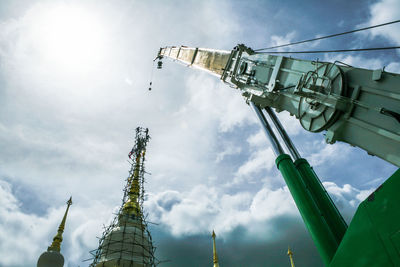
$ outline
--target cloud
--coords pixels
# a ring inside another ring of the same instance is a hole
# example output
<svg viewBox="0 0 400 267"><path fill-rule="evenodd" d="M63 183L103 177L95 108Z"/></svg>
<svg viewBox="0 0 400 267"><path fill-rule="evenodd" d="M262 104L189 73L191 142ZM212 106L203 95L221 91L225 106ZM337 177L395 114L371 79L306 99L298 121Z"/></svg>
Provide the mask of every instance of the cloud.
<svg viewBox="0 0 400 267"><path fill-rule="evenodd" d="M221 161L228 156L235 155L239 154L241 152L241 148L235 145L230 144L225 150L221 151L223 152L218 153L216 159L216 163L222 162Z"/></svg>
<svg viewBox="0 0 400 267"><path fill-rule="evenodd" d="M19 264L22 266L23 262L32 262L32 259L38 255L39 251L36 242L42 239L44 229L38 226L42 225L45 220L36 216L30 216L19 211L19 206L20 204L11 192L11 185L1 180L0 187L0 198L2 204L0 208L0 238L2 241L0 244L0 248L1 264L7 266L11 266ZM32 229L36 230L38 231L32 231Z"/></svg>
<svg viewBox="0 0 400 267"><path fill-rule="evenodd" d="M292 137L298 135L304 131L301 125L297 119L293 116L289 116L291 115L287 112L279 112L281 113L277 113L277 116L281 122L284 128L290 137Z"/></svg>
<svg viewBox="0 0 400 267"><path fill-rule="evenodd" d="M242 126L249 123L255 123L256 121L249 106L245 103L244 99L240 96L239 91L234 90L221 83L217 83L215 78L202 73L198 73L195 75L190 75L186 83L189 93L191 97L187 105L182 108L186 111L189 107L196 111L199 116L203 116L206 114L218 120L218 130L221 132L227 132L232 131L235 127Z"/></svg>
<svg viewBox="0 0 400 267"><path fill-rule="evenodd" d="M337 206L341 212L343 216L347 221L349 223L352 216L359 203L365 200L375 189L371 188L365 190L361 190L354 187L349 184L345 184L341 187L332 182L323 182L324 186L330 195L332 199Z"/></svg>
<svg viewBox="0 0 400 267"><path fill-rule="evenodd" d="M390 64L386 66L385 71L396 73L400 73L400 63L396 62L394 62L390 63Z"/></svg>
<svg viewBox="0 0 400 267"><path fill-rule="evenodd" d="M134 128L140 125L149 127L152 139L149 145L148 170L154 173L146 187L151 192L167 192L157 204L161 210L173 209L178 204L182 205L171 189L184 191L203 181L204 177L213 172L212 167L219 152L215 150L215 141L220 133L226 133L254 121L248 108L237 92L220 84L218 79L194 75L184 77L186 69L179 66L158 72L152 92L147 92L148 72L158 46L172 43L192 45L204 44L204 40L214 40L208 45L218 48L230 48L236 43L229 40L239 31L231 14L230 5L222 1L215 3L185 3L179 10L168 5L135 3L133 7L125 1L118 1L111 5L105 2L87 3L35 3L18 17L1 21L0 42L1 71L0 144L2 151L0 158L1 175L8 178L11 184L21 183L30 188L42 203L60 203L60 196L72 193L76 202L71 210L69 225L75 229L72 235L66 232L64 241L65 257L75 263L88 257L88 251L97 247L96 237L101 235L101 224L108 223L114 203L119 203L124 180L129 167L126 163L126 156L132 143ZM31 31L37 17L50 11L58 5L79 6L101 17L107 39L106 44L107 62L85 71L64 68L63 64L54 64L43 58L43 43L37 42ZM8 222L32 240L24 242L26 246L17 246L18 254L28 255L29 259L19 257L13 264L5 256L1 266L24 265L23 259L33 264L41 252L48 246L64 208L61 204L54 212L46 210L41 216L25 214L20 208L7 204L16 219ZM42 231L39 237L28 233L30 229L22 223L20 217L27 221L34 221ZM0 243L5 244L15 232L11 231L1 234ZM177 31L164 31L165 24L173 27ZM193 10L195 5L197 12L190 14L182 10ZM22 253L30 247L38 247L28 253ZM0 251L12 251L10 245ZM27 203L15 202L23 207ZM81 218L77 219L74 214L80 214ZM8 214L4 218L14 218ZM188 22L183 26L182 19ZM179 78L181 85L176 85Z"/></svg>
<svg viewBox="0 0 400 267"><path fill-rule="evenodd" d="M184 78L184 68L175 70L174 78L182 81L181 87L171 86L176 82L165 79L163 83L155 83L154 90L151 94L147 91L147 79L138 79L138 77L148 77L147 73L156 52L155 47L178 36L193 36L185 41L197 44L214 36L228 36L240 30L230 16L220 16L222 12L216 12L215 4L206 3L196 4L198 12L189 20L191 27L183 26L178 30L183 34L171 35L158 26L145 27L152 17L154 25L175 24L188 14L179 9L171 9L167 17L162 8L170 9L169 5L153 7L136 2L133 9L123 1L110 5L102 1L93 6L89 3L78 5L81 9L91 10L106 23L104 30L107 35L107 48L112 48L112 58L89 73L79 73L66 71L56 64L50 64L34 51L43 49L43 44L35 42L35 38L30 31L40 14L46 14L59 5L69 7L76 5L56 2L33 4L21 17L1 22L0 50L3 78L0 133L0 140L4 150L0 159L3 174L22 182L29 168L30 182L39 188L44 178L50 187L60 188L57 184L68 184L62 189L72 191L81 182L99 192L104 184L94 182L94 177L119 193L120 183L116 185L110 177L125 177L126 156L132 137L132 130L138 125L147 125L152 133L157 133L158 137L154 137L155 156L149 164L158 175L169 175L171 166L181 169L184 159L194 159L185 165L183 172L171 176L186 177L189 170L208 165L198 160L208 157L215 159L209 145L216 136L215 129L222 132L232 131L236 127L247 123L248 117L247 106L234 90L222 86L217 79L194 75ZM150 44L138 41L144 33L158 37ZM230 13L230 5L225 2L219 2L220 9ZM221 38L218 45L231 47L230 40ZM187 126L198 131L190 134ZM119 16L119 22L109 20ZM189 10L194 3L187 3ZM171 146L161 147L169 142ZM179 37L176 42L184 42ZM161 12L161 17L154 15Z"/></svg>
<svg viewBox="0 0 400 267"><path fill-rule="evenodd" d="M260 255L269 250L277 253L293 238L297 240L306 258L304 266L310 266L309 247L301 245L308 240L290 196L274 166L274 157L253 113L236 90L226 87L217 79L166 60L162 70L154 72L152 92L147 91L152 61L159 47L170 44L230 49L241 39L250 43L259 38L265 39L265 24L230 1L189 1L177 3L146 2L117 0L111 3L106 1L86 2L40 1L21 6L17 16L7 15L0 9L0 161L0 174L7 182L1 182L0 231L0 266L34 266L38 256L49 245L65 209L64 198L72 194L75 201L69 216L63 244L63 253L69 266L76 266L89 256L87 252L97 247L96 236L101 236L101 225L109 223L115 206L119 204L128 167L127 154L132 146L134 129L138 126L149 127L152 138L148 147L146 167L153 174L147 176L146 189L149 195L146 206L152 221L160 225L154 236L155 243L166 236L165 242L197 241L214 227L229 247L239 242L244 251L256 251ZM66 6L78 5L100 19L106 39L103 44L103 64L85 66L85 61L80 61L79 71L44 58L43 39L37 40L30 32L37 16L59 4ZM279 113L282 122L290 135L306 147L304 155L327 174L335 171L338 157L344 146L327 146L302 131L298 122L284 113ZM354 188L349 188L327 175L328 186L344 210L352 210L368 192ZM289 42L303 33L292 31L273 36L272 41L276 44ZM342 58L355 65L378 66L380 61L366 61L361 57ZM240 252L230 254L232 265L245 260ZM13 191L17 185L24 186L27 197L22 197ZM187 257L194 255L210 255L197 247L199 253L186 249ZM33 198L46 207L37 207L28 200ZM379 170L388 165L380 163L375 167ZM238 183L229 187L233 176ZM345 182L353 185L357 177ZM166 252L174 248L170 245L164 247ZM265 17L265 11L253 6ZM271 254L277 264L281 260ZM288 13L283 9L279 9L280 14ZM360 154L354 153L351 158L357 158ZM391 68L399 68L393 62ZM252 237L258 242L250 243ZM194 242L187 246L193 248Z"/></svg>
<svg viewBox="0 0 400 267"><path fill-rule="evenodd" d="M297 35L295 31L292 31L283 36L279 35L272 35L270 39L271 39L271 46L277 46L286 44L291 43L296 36ZM282 51L287 50L287 48L279 48L278 51Z"/></svg>
<svg viewBox="0 0 400 267"><path fill-rule="evenodd" d="M299 215L287 187L282 187L272 190L265 186L253 195L247 192L240 192L233 194L226 193L220 188L198 185L188 192L167 191L156 194L150 193L145 203L145 207L151 221L159 223L158 231L164 231L165 227L176 238L186 238L187 236L206 235L213 229L217 231L218 235L222 240L231 238L231 234L238 229L243 229L243 236L250 240L272 240L278 236L284 235L290 228L282 227L278 228L276 223L283 219L288 224L295 223L301 225ZM10 183L1 180L0 187L1 199L0 218L0 239L9 241L1 243L1 252L8 252L2 255L0 263L5 266L21 266L28 263L34 264L39 256L51 242L65 210L65 204L50 209L41 217L21 211L21 203L14 195ZM71 207L68 218L62 246L62 251L67 263L76 262L83 258L89 258L88 251L97 247L97 240L92 237L101 235L101 223L109 222L113 216L111 212L112 208L94 200L89 206L76 203ZM359 190L347 184L341 187L332 182L323 182L325 186L342 212L348 217L353 213L355 208L372 190ZM9 235L14 238L8 240Z"/></svg>
<svg viewBox="0 0 400 267"><path fill-rule="evenodd" d="M255 134L249 136L247 140L247 141L251 147L259 146L261 145L265 145L266 143L266 139L265 134L262 129Z"/></svg>
<svg viewBox="0 0 400 267"><path fill-rule="evenodd" d="M312 166L319 166L325 164L337 164L337 161L345 157L350 153L351 149L349 145L342 143L338 143L334 145L327 144L324 140L318 140L309 143L308 147L312 146L312 151L310 154L309 152L304 155L305 158L307 158Z"/></svg>
<svg viewBox="0 0 400 267"><path fill-rule="evenodd" d="M400 5L399 1L393 0L382 0L375 3L370 6L370 18L366 24L369 26L371 26L388 22L396 20L400 17ZM382 36L388 39L397 44L400 44L400 32L398 29L398 25L394 24L395 25L390 25L370 30L369 33L372 37Z"/></svg>
<svg viewBox="0 0 400 267"><path fill-rule="evenodd" d="M240 177L246 176L249 177L253 174L261 171L270 170L274 165L275 161L275 157L273 153L271 148L267 148L269 149L255 151L251 156L249 160L239 167L237 174Z"/></svg>
<svg viewBox="0 0 400 267"><path fill-rule="evenodd" d="M351 55L325 55L324 60L324 61L331 62L339 61L354 67L363 68L372 70L377 69L382 69L384 66L384 62L382 59L378 58L365 58L364 56L358 55L357 56Z"/></svg>
<svg viewBox="0 0 400 267"><path fill-rule="evenodd" d="M43 216L39 216L34 213L29 213L21 209L22 203L17 199L13 193L13 186L8 182L0 179L0 201L2 204L0 207L0 241L0 266L35 266L38 258L42 252L46 251L48 246L50 245L65 212L66 205L62 204L48 209ZM101 222L107 223L110 219L111 213L111 207L105 205L95 200L89 206L82 203L75 203L71 206L67 220L61 248L61 252L64 256L67 265L72 262L78 262L83 258L89 258L90 256L88 252L96 247L98 241L93 237L101 235Z"/></svg>
<svg viewBox="0 0 400 267"><path fill-rule="evenodd" d="M168 229L176 237L207 234L214 228L223 238L227 238L237 228L243 227L250 239L265 239L277 232L282 233L288 229L279 229L271 222L284 217L288 220L299 221L299 214L287 186L283 186L272 189L266 184L254 194L244 191L230 194L225 192L220 188L201 185L195 186L191 191L182 193L174 191L163 192L158 194L150 194L146 206L152 221L157 221ZM351 218L357 206L373 189L361 190L346 184L341 187L333 182L327 181L324 185L338 207L347 219Z"/></svg>

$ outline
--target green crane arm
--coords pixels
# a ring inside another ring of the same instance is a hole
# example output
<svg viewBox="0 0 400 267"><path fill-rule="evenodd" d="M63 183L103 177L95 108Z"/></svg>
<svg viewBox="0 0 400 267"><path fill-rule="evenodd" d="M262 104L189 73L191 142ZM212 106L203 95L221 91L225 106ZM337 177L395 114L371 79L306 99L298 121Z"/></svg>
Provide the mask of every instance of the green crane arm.
<svg viewBox="0 0 400 267"><path fill-rule="evenodd" d="M205 70L219 77L226 83L240 90L245 97L261 108L268 107L273 107L279 112L285 110L298 119L304 129L313 132L326 131L325 136L327 143L333 144L337 141L342 141L366 150L368 154L375 155L395 165L400 166L400 75L379 70L370 70L352 67L346 64L339 62L330 63L326 62L302 60L287 57L256 53L243 45L239 45L230 51L183 47L166 47L159 50L158 58L168 57L193 67Z"/></svg>

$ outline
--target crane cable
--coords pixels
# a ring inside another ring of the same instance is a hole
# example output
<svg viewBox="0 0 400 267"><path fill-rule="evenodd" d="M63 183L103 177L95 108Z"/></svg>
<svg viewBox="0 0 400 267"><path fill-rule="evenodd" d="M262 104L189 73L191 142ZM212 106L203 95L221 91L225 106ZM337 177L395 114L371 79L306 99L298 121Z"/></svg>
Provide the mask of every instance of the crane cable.
<svg viewBox="0 0 400 267"><path fill-rule="evenodd" d="M400 49L400 46L393 46L389 47L383 47L369 48L349 49L326 50L321 50L301 51L273 51L257 52L254 54L301 54L320 53L329 53L348 52L353 52L358 51L356 52L365 51L385 50L398 49Z"/></svg>
<svg viewBox="0 0 400 267"><path fill-rule="evenodd" d="M361 31L368 30L374 28L380 27L392 24L399 23L400 21L400 20L396 20L390 22L379 24L371 26L353 30L345 32L333 34L329 35L301 41L280 45L264 48L262 48L254 50L256 52L264 50L273 49L283 47L300 44L319 40L344 35Z"/></svg>
<svg viewBox="0 0 400 267"><path fill-rule="evenodd" d="M153 80L154 72L154 61L153 61L151 70L150 79L148 90L151 91L152 89Z"/></svg>

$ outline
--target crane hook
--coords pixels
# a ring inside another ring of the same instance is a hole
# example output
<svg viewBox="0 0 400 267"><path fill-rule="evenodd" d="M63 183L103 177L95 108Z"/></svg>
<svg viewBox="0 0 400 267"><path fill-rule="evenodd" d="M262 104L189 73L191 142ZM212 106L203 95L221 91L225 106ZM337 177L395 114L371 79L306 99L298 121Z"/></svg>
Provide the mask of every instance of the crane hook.
<svg viewBox="0 0 400 267"><path fill-rule="evenodd" d="M162 69L163 62L160 60L157 62L157 69Z"/></svg>

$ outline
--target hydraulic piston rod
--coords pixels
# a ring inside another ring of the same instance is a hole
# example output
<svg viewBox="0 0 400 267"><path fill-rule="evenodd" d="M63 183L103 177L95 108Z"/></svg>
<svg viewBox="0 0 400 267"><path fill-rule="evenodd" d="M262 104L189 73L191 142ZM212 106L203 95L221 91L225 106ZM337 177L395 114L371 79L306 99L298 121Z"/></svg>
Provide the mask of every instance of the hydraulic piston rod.
<svg viewBox="0 0 400 267"><path fill-rule="evenodd" d="M301 157L298 151L292 142L290 138L281 124L279 120L272 109L270 107L266 107L263 109L265 109L272 121L285 144L287 148L295 161Z"/></svg>
<svg viewBox="0 0 400 267"><path fill-rule="evenodd" d="M289 155L285 154L283 149L267 120L259 107L250 101L250 105L254 110L262 125L267 137L270 141L274 152L277 157L276 164L282 175L290 191L304 221L312 237L325 264L328 265L332 259L338 247L339 243L334 236L325 218L321 213L319 208L315 202L313 197L304 182L300 174Z"/></svg>
<svg viewBox="0 0 400 267"><path fill-rule="evenodd" d="M290 153L295 160L294 164L300 174L305 185L318 207L321 213L328 225L337 242L340 243L347 229L347 225L340 213L316 174L306 159L302 158L274 112L270 107L266 107L265 109L270 118L284 142Z"/></svg>
<svg viewBox="0 0 400 267"><path fill-rule="evenodd" d="M267 120L262 112L262 110L252 102L250 100L250 106L252 107L260 121L263 127L263 129L272 146L273 151L277 157L278 156L285 153L284 152L284 151L272 129Z"/></svg>

